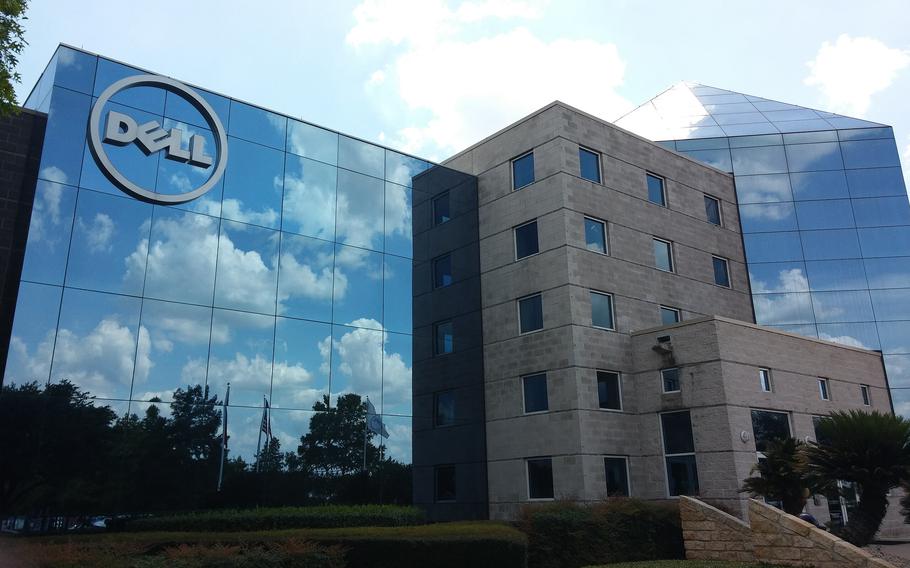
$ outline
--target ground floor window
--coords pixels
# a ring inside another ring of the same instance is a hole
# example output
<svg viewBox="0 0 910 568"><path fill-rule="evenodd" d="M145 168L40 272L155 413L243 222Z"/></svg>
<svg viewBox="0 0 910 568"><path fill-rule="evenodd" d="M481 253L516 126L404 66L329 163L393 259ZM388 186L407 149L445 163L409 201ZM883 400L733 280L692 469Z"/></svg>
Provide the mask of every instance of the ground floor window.
<svg viewBox="0 0 910 568"><path fill-rule="evenodd" d="M628 462L626 457L604 457L607 494L610 497L630 495L628 470Z"/></svg>
<svg viewBox="0 0 910 568"><path fill-rule="evenodd" d="M669 496L688 495L697 495L699 491L699 486L690 411L681 411L660 414L661 422L662 436L666 467L668 490Z"/></svg>
<svg viewBox="0 0 910 568"><path fill-rule="evenodd" d="M552 462L551 458L536 458L527 460L528 493L530 499L550 499L554 498L553 481Z"/></svg>

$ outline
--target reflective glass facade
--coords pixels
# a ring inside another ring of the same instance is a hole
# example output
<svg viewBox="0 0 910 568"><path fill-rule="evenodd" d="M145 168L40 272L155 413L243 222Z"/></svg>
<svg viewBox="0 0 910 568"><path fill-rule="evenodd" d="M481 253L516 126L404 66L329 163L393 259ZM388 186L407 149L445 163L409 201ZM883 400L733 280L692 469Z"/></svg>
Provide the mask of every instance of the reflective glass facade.
<svg viewBox="0 0 910 568"><path fill-rule="evenodd" d="M683 154L735 175L741 222L757 323L858 347L883 351L896 413L910 416L910 206L892 129L883 125L696 84L679 84L617 121L618 125L637 132Z"/></svg>
<svg viewBox="0 0 910 568"><path fill-rule="evenodd" d="M72 382L98 406L108 406L120 417L135 413L141 419L154 402L163 418L169 417L176 392L199 385L216 398L218 416L230 382L229 456L254 464L265 400L270 403L270 429L282 452L295 453L320 411L329 414L347 394L370 399L390 436L369 436L383 458L408 467L411 462L412 274L412 177L430 166L424 161L199 89L219 117L228 134L228 161L224 176L208 194L179 206L154 205L130 197L103 176L86 143L86 121L97 96L115 80L145 72L61 45L25 106L49 113L48 124L4 384ZM143 122L152 120L202 136L210 149L214 138L197 111L178 96L152 87L132 87L114 96L107 106ZM126 177L164 194L182 193L205 175L198 167L165 159L163 152L147 156L134 144L109 149L111 159Z"/></svg>

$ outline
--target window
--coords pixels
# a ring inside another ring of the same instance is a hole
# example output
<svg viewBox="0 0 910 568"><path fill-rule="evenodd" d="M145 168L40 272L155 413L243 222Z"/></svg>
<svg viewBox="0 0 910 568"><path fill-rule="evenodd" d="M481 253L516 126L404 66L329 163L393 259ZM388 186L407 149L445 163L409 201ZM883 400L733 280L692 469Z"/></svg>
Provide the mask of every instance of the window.
<svg viewBox="0 0 910 568"><path fill-rule="evenodd" d="M604 457L607 497L622 496L628 497L630 495L628 475L627 458L623 457Z"/></svg>
<svg viewBox="0 0 910 568"><path fill-rule="evenodd" d="M680 310L675 308L664 306L660 306L660 313L662 325L669 325L677 323L681 320L680 315Z"/></svg>
<svg viewBox="0 0 910 568"><path fill-rule="evenodd" d="M518 300L520 333L527 333L543 329L542 298L541 294L531 296Z"/></svg>
<svg viewBox="0 0 910 568"><path fill-rule="evenodd" d="M819 378L818 381L819 392L821 400L830 400L829 384L829 380L825 378Z"/></svg>
<svg viewBox="0 0 910 568"><path fill-rule="evenodd" d="M590 293L592 316L592 326L607 329L614 330L613 307L613 299L611 295L591 291Z"/></svg>
<svg viewBox="0 0 910 568"><path fill-rule="evenodd" d="M680 381L678 368L667 368L660 371L664 393L680 392Z"/></svg>
<svg viewBox="0 0 910 568"><path fill-rule="evenodd" d="M606 223L591 218L585 217L584 221L585 225L585 231L586 249L603 254L608 254L606 235Z"/></svg>
<svg viewBox="0 0 910 568"><path fill-rule="evenodd" d="M728 268L728 263L726 259L714 256L713 258L714 280L716 285L726 287L730 287Z"/></svg>
<svg viewBox="0 0 910 568"><path fill-rule="evenodd" d="M528 494L530 499L553 499L554 495L553 486L553 481L552 462L551 458L527 459L528 489Z"/></svg>
<svg viewBox="0 0 910 568"><path fill-rule="evenodd" d="M672 247L670 242L655 238L654 237L653 242L654 257L655 259L655 265L658 269L669 272L673 272L674 268L672 254Z"/></svg>
<svg viewBox="0 0 910 568"><path fill-rule="evenodd" d="M824 426L826 422L826 417L820 416L813 416L813 425L816 441L819 444L825 445L830 444L831 440L828 435L827 428Z"/></svg>
<svg viewBox="0 0 910 568"><path fill-rule="evenodd" d="M450 195L448 191L434 198L432 205L433 211L433 222L434 226L440 225L450 220Z"/></svg>
<svg viewBox="0 0 910 568"><path fill-rule="evenodd" d="M660 414L669 496L686 495L698 495L699 487L690 412L688 411Z"/></svg>
<svg viewBox="0 0 910 568"><path fill-rule="evenodd" d="M517 190L534 182L534 164L533 151L517 158L512 161L512 167L513 189Z"/></svg>
<svg viewBox="0 0 910 568"><path fill-rule="evenodd" d="M607 371L597 371L597 380L599 404L600 409L618 410L622 410L620 374Z"/></svg>
<svg viewBox="0 0 910 568"><path fill-rule="evenodd" d="M545 373L528 376L522 378L524 405L524 412L528 413L543 412L548 410L547 378Z"/></svg>
<svg viewBox="0 0 910 568"><path fill-rule="evenodd" d="M438 466L435 469L435 492L436 502L450 502L456 500L456 468L452 465Z"/></svg>
<svg viewBox="0 0 910 568"><path fill-rule="evenodd" d="M666 207L666 199L664 187L664 179L660 177L651 174L647 174L648 199L652 202Z"/></svg>
<svg viewBox="0 0 910 568"><path fill-rule="evenodd" d="M751 416L754 439L757 452L762 453L766 450L767 443L772 440L784 438L789 438L791 434L789 422L789 417L787 413L758 410L751 410Z"/></svg>
<svg viewBox="0 0 910 568"><path fill-rule="evenodd" d="M516 259L517 260L539 253L537 224L536 220L527 223L519 226L514 229L515 235Z"/></svg>
<svg viewBox="0 0 910 568"><path fill-rule="evenodd" d="M870 391L868 385L861 385L860 390L861 390L861 394L863 405L867 406L871 406Z"/></svg>
<svg viewBox="0 0 910 568"><path fill-rule="evenodd" d="M598 183L601 183L600 164L600 157L598 153L579 147L580 170L580 174L582 178Z"/></svg>
<svg viewBox="0 0 910 568"><path fill-rule="evenodd" d="M435 355L441 355L451 353L453 352L453 325L451 321L436 323L434 332L435 342L434 351Z"/></svg>
<svg viewBox="0 0 910 568"><path fill-rule="evenodd" d="M772 392L772 386L770 370L761 368L763 369L759 369L759 373L760 383L762 391L767 392Z"/></svg>
<svg viewBox="0 0 910 568"><path fill-rule="evenodd" d="M720 201L716 198L705 195L704 198L707 222L720 226L722 224L721 219L721 210Z"/></svg>
<svg viewBox="0 0 910 568"><path fill-rule="evenodd" d="M434 288L446 287L452 284L451 255L445 255L433 260Z"/></svg>
<svg viewBox="0 0 910 568"><path fill-rule="evenodd" d="M435 394L434 409L434 426L439 427L450 426L455 424L455 396L453 391L440 392Z"/></svg>

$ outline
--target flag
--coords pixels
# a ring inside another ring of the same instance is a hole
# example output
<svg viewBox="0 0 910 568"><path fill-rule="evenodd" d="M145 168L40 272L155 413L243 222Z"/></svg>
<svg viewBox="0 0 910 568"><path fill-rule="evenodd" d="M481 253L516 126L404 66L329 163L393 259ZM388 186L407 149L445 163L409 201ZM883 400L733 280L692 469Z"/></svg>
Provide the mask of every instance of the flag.
<svg viewBox="0 0 910 568"><path fill-rule="evenodd" d="M222 420L223 424L222 439L222 445L225 450L227 448L228 440L228 410L230 390L230 383L228 383L226 390L225 398L222 405Z"/></svg>
<svg viewBox="0 0 910 568"><path fill-rule="evenodd" d="M374 406L368 397L366 400L367 408L367 426L369 430L376 434L380 435L384 438L389 438L389 434L382 421L380 415L377 414Z"/></svg>
<svg viewBox="0 0 910 568"><path fill-rule="evenodd" d="M265 433L269 440L272 438L271 425L270 426L269 405L268 400L264 397L263 415L260 429L262 433Z"/></svg>

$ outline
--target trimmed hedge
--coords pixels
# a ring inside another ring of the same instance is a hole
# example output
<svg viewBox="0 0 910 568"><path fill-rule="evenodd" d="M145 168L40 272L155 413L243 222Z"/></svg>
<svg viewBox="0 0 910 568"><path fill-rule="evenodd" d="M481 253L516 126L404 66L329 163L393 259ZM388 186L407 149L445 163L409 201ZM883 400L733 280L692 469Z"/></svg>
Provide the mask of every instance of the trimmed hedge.
<svg viewBox="0 0 910 568"><path fill-rule="evenodd" d="M362 506L328 506L265 508L242 510L216 510L133 519L125 523L124 530L134 532L157 531L194 531L217 532L273 530L300 528L326 528L376 526L405 526L422 524L426 521L423 512L415 507L384 505L366 505Z"/></svg>
<svg viewBox="0 0 910 568"><path fill-rule="evenodd" d="M466 566L493 566L505 568L525 568L527 564L527 540L524 534L508 525L492 522L465 522L403 527L369 527L221 533L179 532L151 532L17 538L1 539L12 545L22 567L67 568L75 566L97 568L120 567L153 568L172 566L183 568L227 568L303 566L315 568L425 568L462 568Z"/></svg>
<svg viewBox="0 0 910 568"><path fill-rule="evenodd" d="M580 505L569 503L558 503L540 506L529 506L523 509L518 525L528 536L528 567L577 568L590 565L668 559L682 559L685 555L677 503L651 502L623 498L614 499L594 505Z"/></svg>

